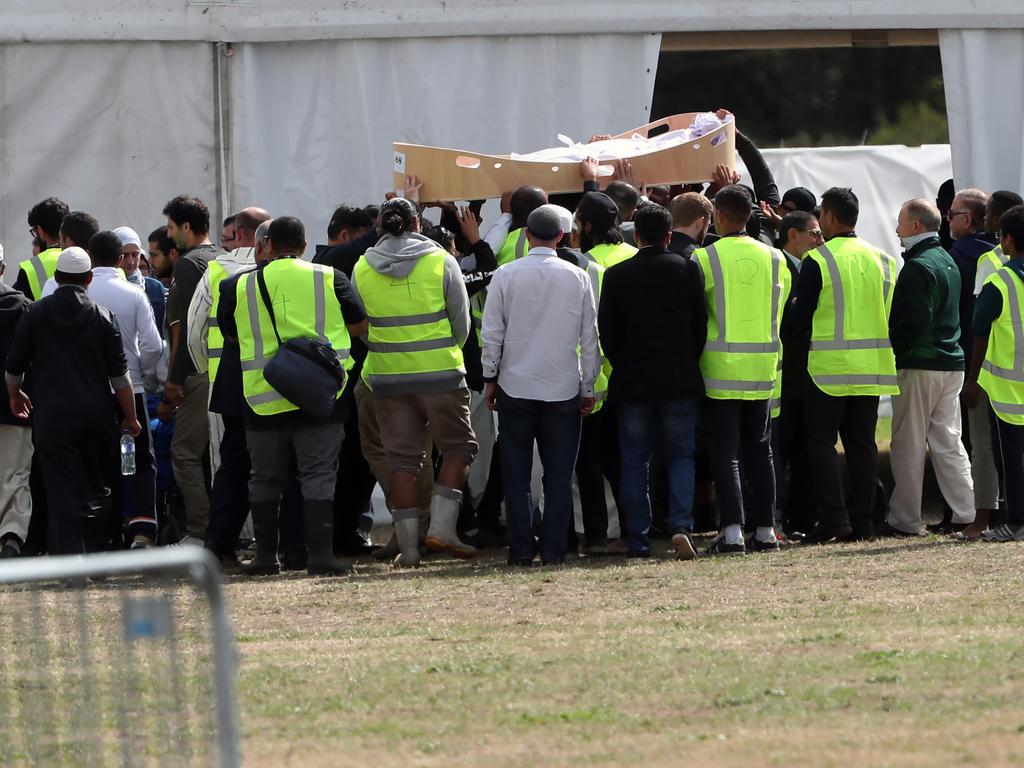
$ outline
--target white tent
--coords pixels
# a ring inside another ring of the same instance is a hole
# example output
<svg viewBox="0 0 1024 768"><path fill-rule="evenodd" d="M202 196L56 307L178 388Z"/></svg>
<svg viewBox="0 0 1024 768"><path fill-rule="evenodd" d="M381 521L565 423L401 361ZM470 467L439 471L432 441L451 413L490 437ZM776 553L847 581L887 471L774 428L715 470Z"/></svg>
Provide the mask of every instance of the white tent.
<svg viewBox="0 0 1024 768"><path fill-rule="evenodd" d="M788 2L784 0L695 1L651 0L643 3L464 0L398 0L326 5L315 0L9 0L0 8L0 238L10 262L28 257L30 244L25 219L31 204L51 194L95 214L105 228L127 223L144 234L161 222L160 210L169 197L187 191L209 200L214 217L254 202L304 219L312 242L321 239L333 203L378 200L390 183L390 144L394 139L485 151L529 150L549 145L556 131L578 136L623 130L647 122L663 33L686 36L717 33L753 34L754 45L808 44L820 30L940 30L957 183L987 188L1024 186L1020 125L1024 116L1024 20L1017 0L989 0L981 11L950 0ZM780 184L798 183L799 177L782 174Z"/></svg>

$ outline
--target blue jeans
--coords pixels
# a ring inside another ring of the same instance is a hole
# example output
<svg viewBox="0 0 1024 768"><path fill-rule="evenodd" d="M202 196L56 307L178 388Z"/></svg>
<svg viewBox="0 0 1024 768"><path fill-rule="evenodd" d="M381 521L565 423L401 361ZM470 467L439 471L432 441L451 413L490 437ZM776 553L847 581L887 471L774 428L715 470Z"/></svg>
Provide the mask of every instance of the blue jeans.
<svg viewBox="0 0 1024 768"><path fill-rule="evenodd" d="M697 398L684 398L647 404L625 403L619 405L620 448L622 457L620 495L626 516L626 537L630 555L646 556L650 554L649 534L652 516L649 492L651 463L655 438L660 442L661 456L667 471L669 490L669 522L672 533L689 532L693 526L694 470L694 449L697 412Z"/></svg>
<svg viewBox="0 0 1024 768"><path fill-rule="evenodd" d="M536 440L543 468L544 503L540 547L541 558L546 563L564 563L568 544L569 519L572 513L571 483L579 445L581 422L579 396L559 403L513 398L499 388L497 392L501 462L504 486L510 561L531 560L535 553L533 530L533 503L530 487L534 441Z"/></svg>

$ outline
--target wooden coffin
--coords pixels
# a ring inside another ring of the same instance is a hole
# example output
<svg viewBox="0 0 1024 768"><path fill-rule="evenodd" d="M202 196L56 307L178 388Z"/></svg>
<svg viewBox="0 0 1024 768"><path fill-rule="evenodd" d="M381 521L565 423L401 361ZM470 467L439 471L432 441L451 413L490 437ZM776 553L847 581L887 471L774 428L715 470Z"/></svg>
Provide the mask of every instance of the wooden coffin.
<svg viewBox="0 0 1024 768"><path fill-rule="evenodd" d="M578 163L570 162L563 165L535 161L513 160L509 155L488 155L467 151L395 142L393 155L393 183L396 190L403 189L405 174L417 176L423 183L420 199L426 201L441 200L445 201L496 198L523 185L536 185L551 193L577 192L583 189ZM714 168L719 164L735 167L735 119L716 131L676 146L629 157L635 179L647 185L706 182L711 180ZM620 134L612 138L628 138L636 134L653 137L669 131L690 127L696 113L684 113L671 116ZM602 176L598 179L603 189L613 178L610 165L602 165Z"/></svg>

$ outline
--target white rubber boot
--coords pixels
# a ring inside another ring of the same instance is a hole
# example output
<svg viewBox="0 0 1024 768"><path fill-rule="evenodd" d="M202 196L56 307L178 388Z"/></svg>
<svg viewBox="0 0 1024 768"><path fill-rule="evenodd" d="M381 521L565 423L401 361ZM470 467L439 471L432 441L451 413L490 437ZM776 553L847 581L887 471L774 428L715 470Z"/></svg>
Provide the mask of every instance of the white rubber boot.
<svg viewBox="0 0 1024 768"><path fill-rule="evenodd" d="M419 546L419 527L418 510L414 508L393 511L394 530L400 552L392 563L397 567L414 567L419 565L421 557Z"/></svg>
<svg viewBox="0 0 1024 768"><path fill-rule="evenodd" d="M446 552L458 558L469 559L477 556L477 550L459 540L456 530L462 499L462 492L441 486L436 486L431 502L430 524L427 532L426 546L429 550Z"/></svg>

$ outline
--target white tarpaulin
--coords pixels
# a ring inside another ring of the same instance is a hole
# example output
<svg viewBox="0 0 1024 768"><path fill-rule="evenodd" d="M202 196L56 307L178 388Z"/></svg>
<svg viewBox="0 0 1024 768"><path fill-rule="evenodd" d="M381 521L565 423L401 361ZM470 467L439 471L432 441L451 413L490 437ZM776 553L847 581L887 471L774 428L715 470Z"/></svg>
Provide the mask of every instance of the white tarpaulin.
<svg viewBox="0 0 1024 768"><path fill-rule="evenodd" d="M232 59L234 208L259 203L276 215L289 214L303 218L310 242L322 242L333 204L341 202L361 204L381 201L392 183L392 142L398 141L499 154L549 145L558 131L585 138L595 133L617 133L648 122L660 44L660 35L584 35L499 38L441 38L314 42L301 45L270 43L237 45Z"/></svg>
<svg viewBox="0 0 1024 768"><path fill-rule="evenodd" d="M776 179L781 194L794 186L804 186L820 197L825 190L833 186L851 187L861 203L857 233L892 255L898 255L902 249L895 231L898 212L904 202L917 196L933 201L942 182L951 177L950 150L949 145L928 145L920 147L892 146L876 146L765 150L763 154ZM742 122L738 120L738 126L742 131Z"/></svg>
<svg viewBox="0 0 1024 768"><path fill-rule="evenodd" d="M14 282L17 262L32 255L26 215L33 204L49 196L60 197L72 207L95 215L104 229L128 224L143 236L164 221L160 213L167 200L176 193L189 192L214 201L216 180L213 124L212 46L202 43L76 43L72 44L0 45L0 180L0 238L9 265L5 279Z"/></svg>
<svg viewBox="0 0 1024 768"><path fill-rule="evenodd" d="M1024 72L1024 29L957 29L940 31L940 43L954 173L958 188L975 187L988 191L1003 189L1024 191Z"/></svg>

